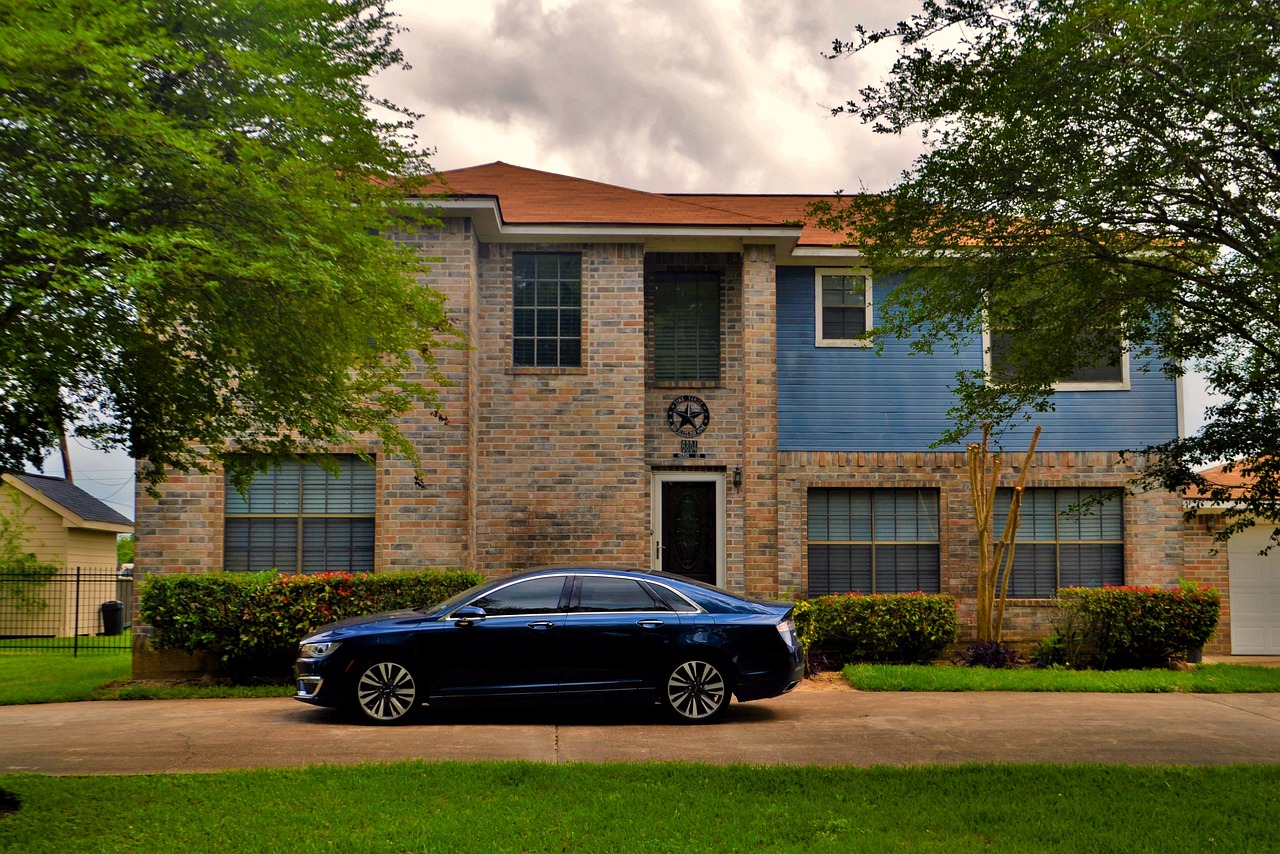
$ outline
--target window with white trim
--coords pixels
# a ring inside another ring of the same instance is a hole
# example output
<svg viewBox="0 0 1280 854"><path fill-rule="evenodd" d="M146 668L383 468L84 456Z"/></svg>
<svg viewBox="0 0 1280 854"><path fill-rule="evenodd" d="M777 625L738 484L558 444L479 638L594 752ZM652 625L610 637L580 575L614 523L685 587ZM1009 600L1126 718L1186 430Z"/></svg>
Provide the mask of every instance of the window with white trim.
<svg viewBox="0 0 1280 854"><path fill-rule="evenodd" d="M314 459L303 461L289 460L272 469L255 475L246 495L241 495L227 479L225 497L224 568L229 571L253 571L274 570L309 573L327 571L368 572L374 569L375 473L371 464L354 455L335 455L331 458L339 473L335 477Z"/></svg>
<svg viewBox="0 0 1280 854"><path fill-rule="evenodd" d="M817 346L867 347L872 345L871 339L863 337L872 327L872 283L869 271L864 269L842 268L818 268L815 272L815 342Z"/></svg>
<svg viewBox="0 0 1280 854"><path fill-rule="evenodd" d="M1123 495L1121 490L1078 488L1025 488L1020 509L1020 523L1016 539L1013 573L1007 593L1010 598L1053 598L1060 587L1096 587L1122 585L1124 581ZM1012 498L1012 489L997 489L993 531L997 537L1003 532Z"/></svg>
<svg viewBox="0 0 1280 854"><path fill-rule="evenodd" d="M1128 388L1128 350L1117 329L1107 329L1085 334L1097 336L1098 346L1090 358L1076 365L1072 372L1054 383L1055 389L1080 391L1093 390L1112 390ZM988 329L984 357L988 378L997 383L1014 375L1014 368L1010 360L1016 334L1009 329Z"/></svg>
<svg viewBox="0 0 1280 854"><path fill-rule="evenodd" d="M808 595L815 596L837 593L856 593L940 592L939 492L935 489L895 488L868 489L812 488L808 490Z"/></svg>

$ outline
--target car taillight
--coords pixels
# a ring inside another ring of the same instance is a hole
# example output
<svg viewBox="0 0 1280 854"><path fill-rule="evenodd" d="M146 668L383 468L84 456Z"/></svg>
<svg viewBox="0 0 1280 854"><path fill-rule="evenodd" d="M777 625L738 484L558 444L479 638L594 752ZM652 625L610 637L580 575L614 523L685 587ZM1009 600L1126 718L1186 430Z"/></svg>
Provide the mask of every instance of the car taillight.
<svg viewBox="0 0 1280 854"><path fill-rule="evenodd" d="M785 619L777 624L776 627L781 637L789 648L794 648L796 644L794 624L791 619Z"/></svg>

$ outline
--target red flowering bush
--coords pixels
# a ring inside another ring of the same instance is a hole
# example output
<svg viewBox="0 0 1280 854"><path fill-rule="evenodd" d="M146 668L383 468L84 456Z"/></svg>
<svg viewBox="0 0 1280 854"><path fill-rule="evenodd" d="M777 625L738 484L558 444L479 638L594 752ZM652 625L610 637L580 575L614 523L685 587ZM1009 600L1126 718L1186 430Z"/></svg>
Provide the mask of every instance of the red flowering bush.
<svg viewBox="0 0 1280 854"><path fill-rule="evenodd" d="M1149 587L1066 588L1059 591L1060 606L1079 617L1089 646L1095 651L1098 666L1108 668L1143 667L1162 667L1183 656L1187 651L1200 649L1213 635L1219 620L1221 601L1219 592L1211 588L1184 584L1172 589Z"/></svg>
<svg viewBox="0 0 1280 854"><path fill-rule="evenodd" d="M152 627L151 642L156 648L219 653L235 674L287 678L301 638L322 625L355 616L405 608L428 607L484 580L479 573L462 571L399 571L373 574L323 573L312 575L289 575L269 572L149 575L141 595L141 620Z"/></svg>
<svg viewBox="0 0 1280 854"><path fill-rule="evenodd" d="M825 596L798 602L794 611L798 637L805 646L810 662L825 661L834 667L855 662L917 663L931 661L955 641L958 629L955 600L950 595L911 593L866 595L854 594Z"/></svg>

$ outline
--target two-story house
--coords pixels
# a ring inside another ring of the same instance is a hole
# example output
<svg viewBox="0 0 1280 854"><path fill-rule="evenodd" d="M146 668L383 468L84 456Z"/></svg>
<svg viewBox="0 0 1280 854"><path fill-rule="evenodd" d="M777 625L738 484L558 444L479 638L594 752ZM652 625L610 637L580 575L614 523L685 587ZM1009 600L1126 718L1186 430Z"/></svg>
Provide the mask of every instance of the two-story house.
<svg viewBox="0 0 1280 854"><path fill-rule="evenodd" d="M960 354L910 355L905 341L887 341L881 353L859 336L876 322L876 304L893 284L865 267L857 248L802 222L811 196L656 194L496 163L441 173L451 195L423 200L444 225L395 236L435 260L428 283L445 294L471 348L436 354L455 385L443 391L446 425L422 410L404 419L428 474L418 479L407 461L381 455L377 446L335 449L346 473L335 480L313 464L291 465L257 479L243 498L218 475L174 476L156 501L139 491L137 561L151 572L268 569L298 571L457 567L499 575L542 564L582 562L658 567L765 597L798 597L836 592L942 591L954 594L971 625L976 555L964 448L930 448L944 430L956 371L981 364L996 347L985 335ZM1170 583L1183 575L1225 586L1218 562L1201 560L1209 539L1181 524L1181 502L1170 494L1125 492L1134 470L1115 453L1174 438L1180 424L1177 384L1162 374L1122 360L1063 381L1044 427L1025 505L1009 618L1012 636L1043 636L1057 586ZM1064 512L1099 491L1112 497L1088 514ZM372 466L352 454L369 451Z"/></svg>

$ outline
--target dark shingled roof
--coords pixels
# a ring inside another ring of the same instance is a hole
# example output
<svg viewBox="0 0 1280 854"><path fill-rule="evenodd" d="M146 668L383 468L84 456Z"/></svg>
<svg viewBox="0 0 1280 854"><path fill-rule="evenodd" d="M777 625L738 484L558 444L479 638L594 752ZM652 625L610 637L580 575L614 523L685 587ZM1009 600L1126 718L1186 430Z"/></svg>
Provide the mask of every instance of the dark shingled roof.
<svg viewBox="0 0 1280 854"><path fill-rule="evenodd" d="M85 520L124 525L133 525L132 521L101 501L65 479L33 474L23 473L14 475L28 486L40 492L53 501Z"/></svg>

